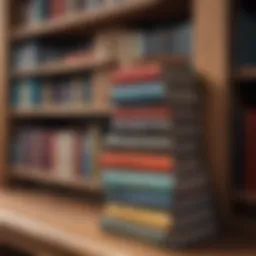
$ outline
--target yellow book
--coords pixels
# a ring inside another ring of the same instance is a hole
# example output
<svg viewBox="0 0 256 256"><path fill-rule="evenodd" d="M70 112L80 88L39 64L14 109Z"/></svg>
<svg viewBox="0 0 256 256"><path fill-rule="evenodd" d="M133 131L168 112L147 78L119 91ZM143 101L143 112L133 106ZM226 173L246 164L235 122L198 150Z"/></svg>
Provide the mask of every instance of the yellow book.
<svg viewBox="0 0 256 256"><path fill-rule="evenodd" d="M143 209L139 209L131 207L123 206L114 204L110 204L106 206L105 211L105 216L110 218L122 220L128 222L139 225L144 226L151 228L162 229L160 230L168 231L173 227L174 223L173 216L169 213L164 212L160 211L154 211Z"/></svg>

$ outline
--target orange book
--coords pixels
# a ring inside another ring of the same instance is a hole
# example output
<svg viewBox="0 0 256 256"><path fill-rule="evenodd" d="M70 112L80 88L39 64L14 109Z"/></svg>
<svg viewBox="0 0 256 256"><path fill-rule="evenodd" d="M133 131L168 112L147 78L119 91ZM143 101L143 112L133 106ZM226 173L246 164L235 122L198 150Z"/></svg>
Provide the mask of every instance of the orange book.
<svg viewBox="0 0 256 256"><path fill-rule="evenodd" d="M128 67L117 70L112 76L111 80L114 85L122 84L127 83L133 83L144 82L148 81L157 80L161 78L162 72L160 65L150 63L152 64L137 65L131 66L133 67Z"/></svg>
<svg viewBox="0 0 256 256"><path fill-rule="evenodd" d="M133 119L135 118L144 119L144 118L148 120L149 119L167 119L171 117L172 111L167 107L136 107L130 108L122 107L124 108L119 108L114 112L113 117L117 119L120 119L125 118L123 119L129 118Z"/></svg>
<svg viewBox="0 0 256 256"><path fill-rule="evenodd" d="M144 170L142 169L149 170L159 172L170 172L174 167L174 160L172 157L168 156L161 156L149 154L137 153L124 153L110 152L104 154L101 160L101 163L104 168L129 168L139 169Z"/></svg>

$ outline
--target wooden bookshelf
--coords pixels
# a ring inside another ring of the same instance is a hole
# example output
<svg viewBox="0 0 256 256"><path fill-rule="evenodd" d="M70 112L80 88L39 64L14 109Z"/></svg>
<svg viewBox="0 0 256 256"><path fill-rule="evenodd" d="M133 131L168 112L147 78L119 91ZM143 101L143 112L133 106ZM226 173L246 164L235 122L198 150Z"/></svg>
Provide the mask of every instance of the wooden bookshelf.
<svg viewBox="0 0 256 256"><path fill-rule="evenodd" d="M249 67L243 67L239 68L236 74L235 75L238 81L244 82L249 81L256 81L256 67L252 66L247 66Z"/></svg>
<svg viewBox="0 0 256 256"><path fill-rule="evenodd" d="M76 30L81 28L84 32L87 29L94 29L99 28L103 25L118 22L129 19L133 19L137 16L138 18L142 13L159 5L159 0L133 0L122 3L121 5L109 6L102 8L84 12L82 14L78 14L70 16L63 18L59 18L52 20L47 21L40 24L34 25L30 27L18 28L11 33L11 37L13 41L23 40L35 37L54 35ZM178 6L175 3L173 7Z"/></svg>
<svg viewBox="0 0 256 256"><path fill-rule="evenodd" d="M100 192L101 190L101 186L100 181L94 180L89 180L85 178L81 177L74 178L64 179L53 174L46 170L30 169L32 168L22 167L11 167L10 169L10 173L11 177L13 177L19 180L26 181L39 182L43 184L50 185L55 185L71 189L84 190L88 190L96 192Z"/></svg>
<svg viewBox="0 0 256 256"><path fill-rule="evenodd" d="M73 74L76 73L80 73L85 71L89 71L106 67L110 67L114 65L115 61L113 59L107 58L103 59L99 59L85 58L85 60L79 61L74 61L74 63L70 62L63 63L61 62L55 62L46 64L42 64L42 65L36 68L32 69L16 71L12 74L12 77L18 79L16 78L38 77L60 76Z"/></svg>
<svg viewBox="0 0 256 256"><path fill-rule="evenodd" d="M64 108L57 108L53 107L36 109L31 110L27 109L28 110L23 110L19 109L11 111L11 115L13 118L26 119L48 118L75 118L96 117L108 117L112 114L112 110L107 108L102 108L86 107L86 106L82 108L68 108L70 107Z"/></svg>

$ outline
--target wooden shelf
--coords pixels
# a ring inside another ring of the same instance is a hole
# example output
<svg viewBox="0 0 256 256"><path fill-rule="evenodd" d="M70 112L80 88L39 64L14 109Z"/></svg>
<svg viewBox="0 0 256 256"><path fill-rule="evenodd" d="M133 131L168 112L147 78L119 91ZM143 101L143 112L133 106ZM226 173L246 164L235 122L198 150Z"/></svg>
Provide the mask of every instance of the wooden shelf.
<svg viewBox="0 0 256 256"><path fill-rule="evenodd" d="M99 181L93 180L86 180L85 178L63 179L55 175L44 170L40 170L23 167L11 167L10 170L11 176L14 178L25 181L31 181L38 182L49 185L56 185L72 189L83 190L88 190L98 192L102 191L101 190L101 185Z"/></svg>
<svg viewBox="0 0 256 256"><path fill-rule="evenodd" d="M59 108L52 107L39 109L27 110L18 109L11 112L11 116L14 118L21 119L27 119L48 118L75 118L96 117L109 117L113 111L109 108L100 108L86 107L86 106L82 108L73 108L57 107Z"/></svg>
<svg viewBox="0 0 256 256"><path fill-rule="evenodd" d="M131 1L127 1L123 3L98 9L83 12L83 13L47 21L40 24L36 24L32 26L27 26L23 28L19 28L13 31L11 37L13 41L17 41L35 37L43 36L48 35L54 35L76 30L79 29L85 31L93 28L94 32L97 27L100 28L104 25L110 24L114 24L118 21L119 24L121 21L141 16L141 12L149 11L147 10L160 4L158 0L133 0ZM173 7L178 6L174 2Z"/></svg>
<svg viewBox="0 0 256 256"><path fill-rule="evenodd" d="M15 78L39 77L57 76L70 74L77 73L85 71L92 70L109 66L114 65L114 60L109 58L110 59L104 58L106 59L85 59L84 61L80 61L73 63L65 63L55 62L47 64L42 65L37 68L29 70L22 70L13 72L12 77Z"/></svg>
<svg viewBox="0 0 256 256"><path fill-rule="evenodd" d="M240 81L256 81L256 66L249 66L247 67L243 67L239 68L237 74L236 73L236 78Z"/></svg>
<svg viewBox="0 0 256 256"><path fill-rule="evenodd" d="M181 256L240 256L256 255L256 248L253 237L248 237L235 233L231 235L219 235L218 239L207 245L196 249L184 250L180 251L163 249L120 236L111 235L101 230L100 226L101 212L100 207L81 203L58 197L55 197L41 193L30 193L23 190L0 190L0 225L4 232L0 232L1 238L17 245L26 245L30 248L44 248L55 253L52 255L105 256L121 255L130 256Z"/></svg>

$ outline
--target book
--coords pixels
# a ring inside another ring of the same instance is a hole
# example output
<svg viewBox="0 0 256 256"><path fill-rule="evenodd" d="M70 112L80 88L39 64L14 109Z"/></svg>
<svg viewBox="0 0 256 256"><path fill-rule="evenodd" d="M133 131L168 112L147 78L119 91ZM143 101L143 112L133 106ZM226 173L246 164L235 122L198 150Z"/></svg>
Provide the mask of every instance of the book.
<svg viewBox="0 0 256 256"><path fill-rule="evenodd" d="M166 93L165 88L161 82L151 82L149 83L139 84L136 86L132 86L118 87L114 88L113 93L112 99L117 103L115 104L142 104L146 102L160 102L166 99Z"/></svg>
<svg viewBox="0 0 256 256"><path fill-rule="evenodd" d="M174 224L173 220L168 213L159 211L148 210L140 208L137 208L126 206L114 204L107 204L104 210L104 216L114 219L126 221L127 223L131 223L150 228L164 231L171 230Z"/></svg>
<svg viewBox="0 0 256 256"><path fill-rule="evenodd" d="M145 82L158 81L161 79L162 73L162 71L159 65L155 64L148 64L144 65L139 65L132 69L128 67L121 68L121 69L113 73L111 77L111 82L112 82L114 86L119 86L125 84L127 87L127 84L132 85L130 86L137 84L141 82Z"/></svg>
<svg viewBox="0 0 256 256"><path fill-rule="evenodd" d="M163 107L161 106L159 107L121 107L114 111L113 116L113 118L118 119L142 119L146 120L153 119L166 119L170 117L171 117L171 109L167 107Z"/></svg>
<svg viewBox="0 0 256 256"><path fill-rule="evenodd" d="M122 187L126 188L130 187L131 189L142 188L146 188L158 191L171 191L175 184L175 177L174 175L164 174L162 175L156 174L129 172L121 172L117 170L108 169L103 171L103 181L106 188L107 189L118 188Z"/></svg>
<svg viewBox="0 0 256 256"><path fill-rule="evenodd" d="M129 136L111 134L107 136L105 145L108 149L112 149L114 150L118 149L135 150L154 152L169 152L173 148L173 144L171 140L167 140L165 136Z"/></svg>
<svg viewBox="0 0 256 256"><path fill-rule="evenodd" d="M123 168L121 167L133 168L137 168L149 170L159 170L159 172L171 172L175 166L174 159L170 157L164 155L162 156L150 154L140 153L139 152L127 153L108 152L104 154L102 158L101 163L104 168L112 167L116 167Z"/></svg>
<svg viewBox="0 0 256 256"><path fill-rule="evenodd" d="M145 207L146 209L163 210L168 211L173 208L173 204L172 199L168 191L153 191L149 188L143 188L141 189L137 188L133 188L132 190L128 187L124 187L120 186L120 187L109 188L106 192L106 200L110 202L120 204L133 206L138 207Z"/></svg>

